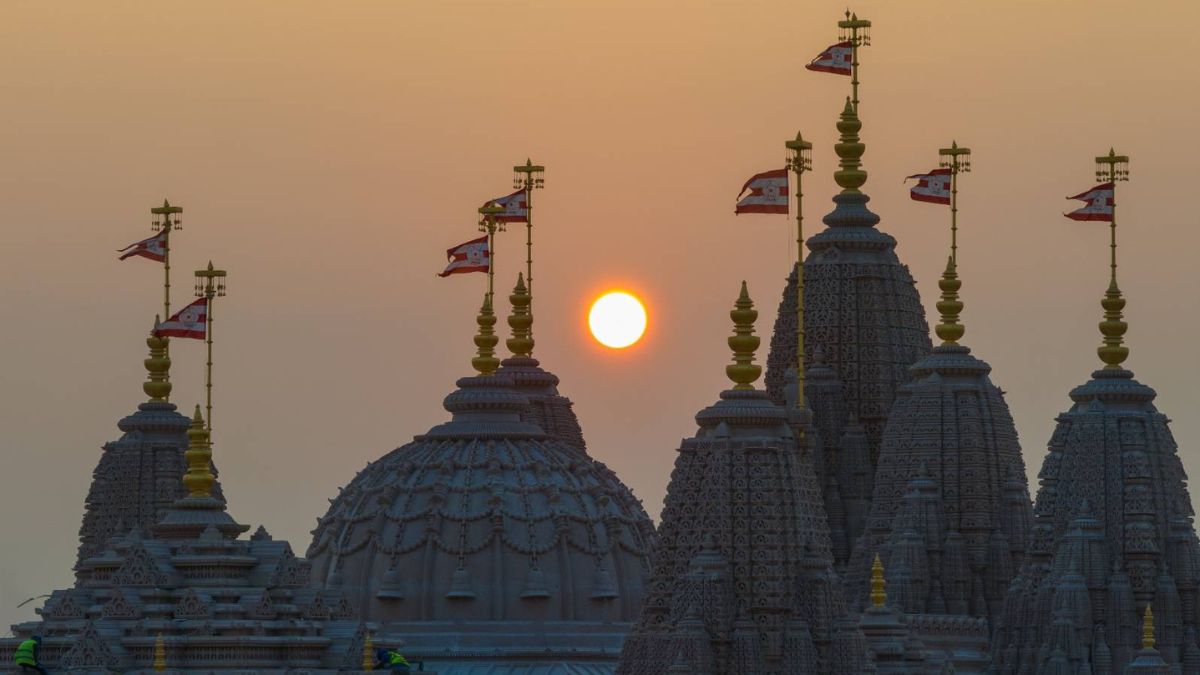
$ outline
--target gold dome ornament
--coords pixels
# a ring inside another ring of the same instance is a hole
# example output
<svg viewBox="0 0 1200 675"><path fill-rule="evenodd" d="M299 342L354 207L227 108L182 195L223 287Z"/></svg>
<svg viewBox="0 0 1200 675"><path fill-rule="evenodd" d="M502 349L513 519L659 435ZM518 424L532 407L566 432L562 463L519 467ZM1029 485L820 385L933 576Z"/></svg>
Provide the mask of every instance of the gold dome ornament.
<svg viewBox="0 0 1200 675"><path fill-rule="evenodd" d="M756 351L762 339L754 334L754 324L759 312L753 308L753 302L748 294L746 283L743 280L739 296L735 302L735 308L729 312L734 325L734 335L728 338L728 344L733 352L734 364L726 366L726 375L735 383L734 390L754 390L753 383L761 376L762 367L753 363Z"/></svg>

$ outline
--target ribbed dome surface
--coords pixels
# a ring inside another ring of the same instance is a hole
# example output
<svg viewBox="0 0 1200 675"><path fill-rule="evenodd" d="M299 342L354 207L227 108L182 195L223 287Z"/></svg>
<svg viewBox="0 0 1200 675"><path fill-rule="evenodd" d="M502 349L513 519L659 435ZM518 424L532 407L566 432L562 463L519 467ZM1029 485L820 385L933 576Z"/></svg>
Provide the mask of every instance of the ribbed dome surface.
<svg viewBox="0 0 1200 675"><path fill-rule="evenodd" d="M636 617L642 599L653 527L640 504L608 468L521 417L529 415L528 399L516 390L511 374L463 378L444 404L454 418L366 467L343 489L319 523L309 553L317 581L343 589L359 605L363 619L395 623L400 634L424 632L433 622L458 621L454 637L408 646L405 653L421 659L425 649L469 652L474 657L502 650L514 658L551 659L555 653L578 650L614 659L627 623ZM599 641L600 633L616 639Z"/></svg>

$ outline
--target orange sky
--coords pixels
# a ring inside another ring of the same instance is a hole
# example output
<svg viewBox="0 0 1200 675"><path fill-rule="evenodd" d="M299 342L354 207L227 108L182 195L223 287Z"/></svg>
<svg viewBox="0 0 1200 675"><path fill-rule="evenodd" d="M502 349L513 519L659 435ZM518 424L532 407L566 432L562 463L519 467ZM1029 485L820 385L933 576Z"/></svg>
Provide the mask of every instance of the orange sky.
<svg viewBox="0 0 1200 675"><path fill-rule="evenodd" d="M782 165L784 141L800 130L816 145L806 208L814 232L832 194L834 123L849 81L801 67L834 39L842 2L610 0L145 3L9 1L0 6L0 309L0 423L6 472L0 479L0 626L34 615L20 600L69 584L84 495L102 443L120 435L114 424L140 401L145 334L160 306L160 269L144 259L116 262L114 249L149 235L149 207L167 197L185 207L183 231L173 239L178 299L190 292L190 271L210 259L229 270L229 295L216 308L215 454L233 514L305 549L314 520L357 469L447 417L440 400L468 370L483 275L437 279L446 247L472 238L478 203L510 191L510 166L528 156L547 166L545 190L537 194L536 352L574 400L593 454L614 468L657 517L679 439L695 431L692 416L723 388L730 306L744 278L761 311L759 331L767 339L789 262L790 225L783 217L731 215L737 189L750 174ZM1094 367L1107 255L1105 227L1062 219L1068 196L1092 185L1093 157L1111 146L1132 156L1132 182L1121 186L1121 285L1128 297L1130 368L1159 391L1189 471L1200 472L1194 345L1200 314L1193 255L1200 240L1194 204L1200 45L1192 36L1200 5L1181 1L1144 4L1103 0L978 2L873 0L854 7L875 23L874 44L863 53L861 113L872 204L912 270L931 316L948 237L946 209L908 201L902 178L935 167L937 148L954 139L973 148L975 171L962 180L960 256L967 344L994 366L993 380L1007 391L1031 472L1036 475L1055 416ZM597 348L584 333L587 302L609 286L643 294L652 316L645 343L618 353ZM202 344L175 344L175 401L202 401ZM498 288L511 289L523 254L523 233L513 231L498 242Z"/></svg>

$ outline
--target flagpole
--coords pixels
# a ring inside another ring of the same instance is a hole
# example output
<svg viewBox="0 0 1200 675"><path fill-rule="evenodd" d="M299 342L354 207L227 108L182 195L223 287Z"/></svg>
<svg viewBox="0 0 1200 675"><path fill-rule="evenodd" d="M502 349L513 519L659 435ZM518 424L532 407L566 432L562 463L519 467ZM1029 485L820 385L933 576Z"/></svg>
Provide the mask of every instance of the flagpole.
<svg viewBox="0 0 1200 675"><path fill-rule="evenodd" d="M208 432L212 434L212 400L213 330L215 297L225 297L225 279L227 275L226 271L215 269L210 260L207 269L195 270L196 284L196 296L206 298L206 341L207 353L205 382L206 390L206 421Z"/></svg>
<svg viewBox="0 0 1200 675"><path fill-rule="evenodd" d="M480 215L479 230L488 234L488 283L487 292L489 304L494 298L494 275L496 255L495 256L494 236L497 231L505 231L505 223L497 221L497 215L503 213L505 209L490 201L477 210Z"/></svg>
<svg viewBox="0 0 1200 675"><path fill-rule="evenodd" d="M525 280L528 293L530 297L530 307L532 310L533 283L532 266L532 194L534 189L540 189L544 187L544 166L532 164L531 160L527 158L526 164L514 166L514 188L524 189L527 213L526 219L527 239L527 267Z"/></svg>
<svg viewBox="0 0 1200 675"><path fill-rule="evenodd" d="M152 222L152 230L157 231L161 229L164 233L163 241L164 259L164 317L170 317L170 290L171 286L170 279L170 232L174 229L181 229L181 221L178 216L173 222L170 216L182 213L182 207L170 205L165 198L161 207L152 207L151 212L155 217ZM169 359L169 343L166 354Z"/></svg>
<svg viewBox="0 0 1200 675"><path fill-rule="evenodd" d="M806 408L805 391L805 370L806 336L804 321L804 276L803 251L804 239L803 235L802 186L802 174L811 169L811 143L804 140L798 131L795 139L785 142L785 147L791 152L787 158L787 167L796 174L796 188L795 199L796 203L797 279L797 350L796 361L797 383L797 408L802 410Z"/></svg>
<svg viewBox="0 0 1200 675"><path fill-rule="evenodd" d="M846 19L838 22L838 26L841 30L841 42L850 41L852 51L852 106L857 113L859 104L858 91L859 82L858 75L859 64L858 57L858 47L871 45L869 31L872 23L868 20L860 20L856 15L847 10L845 15Z"/></svg>
<svg viewBox="0 0 1200 675"><path fill-rule="evenodd" d="M956 266L957 262L956 254L957 248L957 186L958 174L970 172L971 168L970 158L971 149L957 146L956 141L952 141L951 147L939 149L939 167L950 169L951 213L951 260Z"/></svg>
<svg viewBox="0 0 1200 675"><path fill-rule="evenodd" d="M1116 155L1111 147L1108 155L1095 157L1097 166L1096 173L1097 180L1102 183L1113 183L1112 217L1110 223L1110 257L1111 281L1115 286L1117 265L1116 254L1117 245L1116 240L1116 197L1115 182L1129 181L1129 173L1128 168L1129 156Z"/></svg>

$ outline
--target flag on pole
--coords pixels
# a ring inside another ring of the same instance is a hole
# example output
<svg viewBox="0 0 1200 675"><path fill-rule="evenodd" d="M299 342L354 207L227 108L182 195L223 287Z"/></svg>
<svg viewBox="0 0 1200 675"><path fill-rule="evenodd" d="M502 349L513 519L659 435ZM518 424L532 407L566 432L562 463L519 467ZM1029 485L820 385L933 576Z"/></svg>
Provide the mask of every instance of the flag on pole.
<svg viewBox="0 0 1200 675"><path fill-rule="evenodd" d="M735 214L748 213L770 213L785 214L789 213L788 188L788 176L787 169L780 169L754 175L744 185L738 196L739 200L735 207Z"/></svg>
<svg viewBox="0 0 1200 675"><path fill-rule="evenodd" d="M948 167L934 170L926 174L917 174L906 177L905 181L915 179L919 182L911 188L910 193L911 200L947 205L951 205L951 194L950 189L951 171Z"/></svg>
<svg viewBox="0 0 1200 675"><path fill-rule="evenodd" d="M177 337L197 339L205 339L206 334L208 311L208 298L203 297L188 305L172 316L166 321L159 324L154 332L157 337Z"/></svg>
<svg viewBox="0 0 1200 675"><path fill-rule="evenodd" d="M1113 221L1114 185L1111 181L1096 186L1089 190L1069 198L1086 202L1086 205L1074 211L1063 214L1068 218L1084 221L1105 221L1109 222Z"/></svg>
<svg viewBox="0 0 1200 675"><path fill-rule="evenodd" d="M495 218L497 222L512 223L523 223L528 222L529 213L527 196L525 190L520 190L509 195L489 201L483 206L494 205L505 209L503 213L497 214Z"/></svg>
<svg viewBox="0 0 1200 675"><path fill-rule="evenodd" d="M166 240L169 231L165 227L160 233L150 238L145 239L118 250L122 254L118 260L124 260L133 256L139 256L164 263L166 255Z"/></svg>
<svg viewBox="0 0 1200 675"><path fill-rule="evenodd" d="M849 41L845 41L830 46L804 67L810 70L849 76L852 75L852 60L853 44Z"/></svg>
<svg viewBox="0 0 1200 675"><path fill-rule="evenodd" d="M444 271L438 274L441 278L454 274L474 272L488 272L490 265L490 255L488 247L488 237L484 236L447 249L447 257L449 262Z"/></svg>

